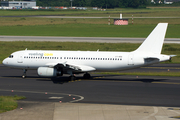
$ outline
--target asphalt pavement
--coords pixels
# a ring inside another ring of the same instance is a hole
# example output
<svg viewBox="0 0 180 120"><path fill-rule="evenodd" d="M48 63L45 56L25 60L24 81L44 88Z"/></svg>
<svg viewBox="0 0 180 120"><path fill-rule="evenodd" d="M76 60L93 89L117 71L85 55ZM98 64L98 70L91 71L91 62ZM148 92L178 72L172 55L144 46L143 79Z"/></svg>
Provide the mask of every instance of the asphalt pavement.
<svg viewBox="0 0 180 120"><path fill-rule="evenodd" d="M78 120L90 120L94 119L103 120L119 119L126 120L140 120L138 119L147 120L171 120L177 118L180 114L180 98L179 94L180 88L180 77L172 77L150 76L132 76L106 75L92 74L92 78L88 80L87 79L83 79L82 75L77 75L77 80L73 81L69 81L67 76L56 78L42 78L37 76L36 70L29 70L27 73L27 78L22 80L21 76L23 72L22 70L13 69L0 65L0 95L11 95L26 96L27 99L19 101L19 105L17 109L6 113L0 114L0 120L19 120L24 119L55 120L59 119L62 120L66 119L71 120L73 119ZM134 69L134 71L141 71L141 69L149 71L153 70L157 70L157 72L167 70L167 68L171 68L171 70L179 71L179 64L158 64L145 68Z"/></svg>

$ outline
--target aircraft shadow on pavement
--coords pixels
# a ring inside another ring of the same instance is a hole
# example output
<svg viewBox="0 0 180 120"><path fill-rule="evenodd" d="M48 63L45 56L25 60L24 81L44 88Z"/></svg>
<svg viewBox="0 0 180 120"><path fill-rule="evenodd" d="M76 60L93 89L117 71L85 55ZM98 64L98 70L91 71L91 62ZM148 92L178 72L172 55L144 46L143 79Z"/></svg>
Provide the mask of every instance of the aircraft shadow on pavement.
<svg viewBox="0 0 180 120"><path fill-rule="evenodd" d="M168 79L164 79L148 78L149 77L145 78L129 78L123 77L125 78L121 78L117 77L120 75L109 75L103 76L105 75L101 76L102 75L98 76L94 76L89 79L85 79L82 77L76 77L76 79L74 80L70 80L69 77L66 76L54 78L50 78L53 83L56 84L62 84L71 82L82 81L87 81L85 80L92 81L112 81L127 82L138 82L149 83L161 81L161 82L164 81L164 82ZM43 81L43 79L38 79L41 81Z"/></svg>
<svg viewBox="0 0 180 120"><path fill-rule="evenodd" d="M122 78L122 77L120 78L118 77L122 75L120 75L105 75L101 76L93 77L94 78L90 80L93 80L98 81L96 80L100 81L104 80L102 81L117 81L128 82L132 81L130 82L137 82L137 81L145 83L149 83L161 81L161 82L164 81L164 82L168 79L162 79L152 78L148 78L148 75L147 78L128 78L126 77Z"/></svg>
<svg viewBox="0 0 180 120"><path fill-rule="evenodd" d="M164 82L168 79L164 79L148 78L149 77L145 78L128 78L126 77L122 78L122 77L120 78L118 77L122 75L96 75L98 76L93 76L89 79L84 79L84 78L80 76L76 77L76 79L74 80L70 80L68 76L55 77L51 78L45 78L37 76L27 76L25 79L36 79L38 81L51 81L55 84L62 84L71 82L80 81L78 80L85 81L87 80L92 81L112 81L127 82L137 82L137 81L145 83L149 83L161 81L161 82L164 81ZM19 78L23 79L21 76L3 76L1 77L8 78Z"/></svg>

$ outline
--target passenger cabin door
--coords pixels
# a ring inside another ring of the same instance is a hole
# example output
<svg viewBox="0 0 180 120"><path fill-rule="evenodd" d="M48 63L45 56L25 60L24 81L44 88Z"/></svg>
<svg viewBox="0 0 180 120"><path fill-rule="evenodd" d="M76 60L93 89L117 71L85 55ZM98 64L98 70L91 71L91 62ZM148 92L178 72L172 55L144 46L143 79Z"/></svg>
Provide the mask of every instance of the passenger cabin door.
<svg viewBox="0 0 180 120"><path fill-rule="evenodd" d="M17 62L19 63L23 63L23 54L22 54L18 56Z"/></svg>
<svg viewBox="0 0 180 120"><path fill-rule="evenodd" d="M134 65L133 59L134 55L132 54L130 54L128 58L128 65Z"/></svg>

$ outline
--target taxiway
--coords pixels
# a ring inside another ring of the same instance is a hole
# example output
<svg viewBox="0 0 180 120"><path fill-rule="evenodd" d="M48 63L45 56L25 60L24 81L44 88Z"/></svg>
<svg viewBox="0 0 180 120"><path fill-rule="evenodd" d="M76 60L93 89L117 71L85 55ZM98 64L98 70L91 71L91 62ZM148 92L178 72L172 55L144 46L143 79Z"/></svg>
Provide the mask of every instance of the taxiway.
<svg viewBox="0 0 180 120"><path fill-rule="evenodd" d="M64 76L59 78L42 78L37 76L36 70L29 70L27 73L27 79L21 79L22 70L11 69L2 65L0 67L0 95L21 95L26 96L28 101L36 101L47 102L52 101L57 102L61 100L63 102L69 102L92 103L111 104L134 105L139 105L162 106L169 106L180 107L180 98L179 94L180 88L180 77L171 77L149 76L132 76L106 75L92 74L92 79L88 80L83 79L81 75L77 75L77 81L68 81L68 76ZM157 70L157 72L162 71L167 71L167 67L168 65L162 69L163 64L159 64L148 68L143 68L133 70L135 71L149 71L152 69L153 71ZM179 71L179 64L170 67L172 71Z"/></svg>
<svg viewBox="0 0 180 120"><path fill-rule="evenodd" d="M23 119L29 120L33 119L46 120L63 120L65 119L70 120L74 119L75 120L93 120L91 119L106 120L114 119L123 120L163 120L172 120L175 118L179 118L180 112L180 98L179 94L180 88L180 77L174 77L140 76L132 76L106 75L92 74L92 78L88 80L82 79L82 75L77 75L77 81L68 81L68 76L64 76L59 78L44 78L38 77L35 70L29 70L27 73L27 79L21 79L22 70L13 69L0 65L0 95L11 95L26 96L27 99L18 101L18 109L12 111L0 114L0 120L25 120ZM171 70L176 72L180 70L180 64L158 64L152 66L133 70L135 71L167 71L167 67Z"/></svg>

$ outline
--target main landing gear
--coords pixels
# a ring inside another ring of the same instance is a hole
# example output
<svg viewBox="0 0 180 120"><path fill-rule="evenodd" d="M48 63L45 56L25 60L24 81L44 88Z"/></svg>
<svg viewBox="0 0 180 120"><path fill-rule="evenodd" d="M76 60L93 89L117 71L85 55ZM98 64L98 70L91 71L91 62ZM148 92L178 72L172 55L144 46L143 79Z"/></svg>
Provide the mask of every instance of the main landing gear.
<svg viewBox="0 0 180 120"><path fill-rule="evenodd" d="M83 76L84 79L90 79L91 77L92 76L88 73L85 73ZM70 77L69 75L69 80L72 81L76 80L76 78L74 74L73 73Z"/></svg>
<svg viewBox="0 0 180 120"><path fill-rule="evenodd" d="M27 69L22 70L24 71L23 75L22 76L23 79L27 77L26 76Z"/></svg>
<svg viewBox="0 0 180 120"><path fill-rule="evenodd" d="M76 77L74 75L70 75L72 76L69 76L69 80L72 81L76 80Z"/></svg>
<svg viewBox="0 0 180 120"><path fill-rule="evenodd" d="M91 77L92 76L88 73L85 73L83 76L84 79L90 79Z"/></svg>

